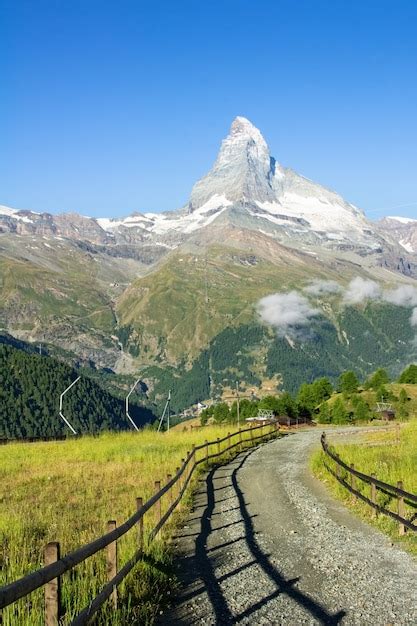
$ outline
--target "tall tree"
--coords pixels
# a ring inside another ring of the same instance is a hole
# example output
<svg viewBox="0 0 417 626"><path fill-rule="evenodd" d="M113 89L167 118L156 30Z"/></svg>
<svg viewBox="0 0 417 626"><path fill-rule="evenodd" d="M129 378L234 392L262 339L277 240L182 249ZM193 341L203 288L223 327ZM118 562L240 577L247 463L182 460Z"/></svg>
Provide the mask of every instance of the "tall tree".
<svg viewBox="0 0 417 626"><path fill-rule="evenodd" d="M359 386L359 381L356 375L353 371L349 370L342 373L339 378L339 387L341 392L348 395L354 393L358 390Z"/></svg>
<svg viewBox="0 0 417 626"><path fill-rule="evenodd" d="M399 378L399 383L406 384L416 384L417 382L417 365L415 364L411 364L406 368L404 369Z"/></svg>

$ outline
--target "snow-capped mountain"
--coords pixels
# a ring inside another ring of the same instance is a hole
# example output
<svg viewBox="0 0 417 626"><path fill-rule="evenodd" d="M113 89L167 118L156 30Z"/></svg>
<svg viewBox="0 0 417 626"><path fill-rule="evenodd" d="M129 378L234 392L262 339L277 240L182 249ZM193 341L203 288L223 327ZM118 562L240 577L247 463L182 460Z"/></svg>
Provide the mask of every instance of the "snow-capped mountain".
<svg viewBox="0 0 417 626"><path fill-rule="evenodd" d="M271 155L266 142L260 132L245 118L237 117L232 124L230 134L223 142L213 169L194 186L188 207L190 213L200 210L210 202L212 210L223 211L227 202L239 208L241 213L250 217L254 227L258 221L259 229L267 227L271 235L271 224L276 237L288 240L288 229L299 240L304 234L310 242L345 242L369 245L371 249L379 245L378 237L372 231L372 227L360 210L345 201L337 194L280 165ZM218 198L217 208L215 198Z"/></svg>
<svg viewBox="0 0 417 626"><path fill-rule="evenodd" d="M395 221L399 229L378 226L368 221L361 210L345 201L340 195L282 166L271 155L267 144L260 131L245 117L236 117L227 136L223 141L217 158L210 172L193 186L188 204L180 210L161 213L136 213L124 218L89 218L74 214L53 215L0 207L0 232L62 237L98 244L151 246L168 250L179 246L197 233L216 223L217 230L223 223L263 233L290 247L305 249L309 247L356 251L361 255L380 254L388 249L392 257L393 247L398 251L393 254L416 253L417 247L408 234L415 227ZM395 241L397 230L401 237Z"/></svg>
<svg viewBox="0 0 417 626"><path fill-rule="evenodd" d="M112 233L132 228L157 238L190 234L211 224L223 214L228 214L233 222L257 230L263 231L287 244L301 242L333 247L342 244L365 246L372 250L380 247L380 238L360 210L348 203L339 195L280 165L271 155L267 144L259 130L243 117L237 117L233 122L228 136L223 141L216 161L211 171L194 185L188 204L182 210L158 214L136 214L122 220L97 219L98 224L105 230Z"/></svg>

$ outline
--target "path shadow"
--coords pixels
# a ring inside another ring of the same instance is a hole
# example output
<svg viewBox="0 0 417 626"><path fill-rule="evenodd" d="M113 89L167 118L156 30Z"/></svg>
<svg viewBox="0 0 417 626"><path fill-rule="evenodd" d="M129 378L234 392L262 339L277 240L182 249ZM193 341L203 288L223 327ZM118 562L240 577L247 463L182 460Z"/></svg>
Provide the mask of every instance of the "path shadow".
<svg viewBox="0 0 417 626"><path fill-rule="evenodd" d="M238 485L237 476L238 471L243 467L249 455L245 455L241 460L239 464L232 472L231 481L239 502L239 507L241 512L245 530L245 538L247 546L254 559L268 577L276 586L276 590L269 599L265 598L234 618L233 623L237 623L251 614L266 604L269 600L274 598L281 593L285 594L304 608L322 624L331 625L337 625L346 614L346 611L341 611L334 615L330 614L323 606L315 601L309 596L294 587L295 583L299 582L300 578L287 580L271 562L268 557L263 551L256 540L254 528L251 517L248 512L242 491Z"/></svg>
<svg viewBox="0 0 417 626"><path fill-rule="evenodd" d="M206 493L207 501L201 517L201 528L195 539L195 551L193 555L182 559L182 581L185 588L191 587L191 591L180 596L179 603L187 602L205 592L211 604L216 624L220 626L231 626L248 618L281 594L285 594L304 609L321 624L336 626L346 614L343 610L332 616L326 608L295 587L300 578L286 579L270 560L270 556L263 551L257 540L252 517L248 512L243 493L238 483L238 473L254 450L249 450L242 454L233 462L228 464L227 468L235 465L231 474L223 474L222 478L230 478L231 484L217 489L215 485L217 468L210 470L206 478ZM260 567L275 587L275 590L254 603L239 615L234 615L230 609L221 587L222 582L233 577L254 564ZM220 577L216 575L216 553L222 547L227 546L236 542L244 542L252 557L251 561ZM233 498L237 497L240 520L217 528L212 526L211 520L216 504L216 492L232 487L234 491ZM206 547L211 533L239 523L244 525L244 535L235 540L210 548ZM190 621L185 616L182 620L174 619L161 620L160 624L192 624L194 616L190 615Z"/></svg>

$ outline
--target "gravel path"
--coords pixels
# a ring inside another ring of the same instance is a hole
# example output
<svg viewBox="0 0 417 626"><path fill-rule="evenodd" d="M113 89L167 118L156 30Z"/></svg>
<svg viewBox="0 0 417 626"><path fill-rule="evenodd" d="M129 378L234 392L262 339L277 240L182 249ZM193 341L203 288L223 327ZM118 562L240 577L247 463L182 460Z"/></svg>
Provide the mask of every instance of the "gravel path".
<svg viewBox="0 0 417 626"><path fill-rule="evenodd" d="M417 562L390 542L387 537L357 519L328 495L324 487L309 474L308 461L312 446L318 444L320 432L310 430L287 436L242 454L230 464L211 471L203 480L195 498L194 510L178 538L178 573L182 587L172 609L160 619L160 624L336 624L366 626L417 625Z"/></svg>

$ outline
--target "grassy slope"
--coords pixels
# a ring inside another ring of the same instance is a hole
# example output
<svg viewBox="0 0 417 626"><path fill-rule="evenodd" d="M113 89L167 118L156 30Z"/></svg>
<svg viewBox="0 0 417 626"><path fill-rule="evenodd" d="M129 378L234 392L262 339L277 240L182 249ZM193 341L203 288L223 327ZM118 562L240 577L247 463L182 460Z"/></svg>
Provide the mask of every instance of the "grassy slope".
<svg viewBox="0 0 417 626"><path fill-rule="evenodd" d="M417 494L417 419L413 418L409 423L402 425L400 433L400 440L398 444L395 430L363 433L355 436L355 443L339 443L337 437L333 437L330 432L329 439L342 459L348 463L353 463L358 470L368 474L375 473L380 480L395 485L398 480L402 480L406 491ZM403 546L417 555L417 538L416 533L407 533L405 537L398 538L398 524L386 516L381 515L376 519L372 517L372 509L364 503L360 502L354 503L351 494L338 483L326 470L323 466L324 454L318 450L312 457L312 466L314 473L330 487L331 491L355 512L368 522L373 524L396 540L400 541ZM369 498L369 488L358 480L358 486ZM379 503L387 505L383 495L378 494ZM408 507L407 512L408 518L412 516L413 510Z"/></svg>
<svg viewBox="0 0 417 626"><path fill-rule="evenodd" d="M167 474L173 474L192 445L223 436L231 429L229 425L224 427L209 427L193 432L177 431L163 434L143 431L138 434L108 434L95 438L87 437L74 441L28 444L12 444L2 447L0 461L1 504L0 513L0 585L12 580L33 570L41 565L43 547L48 541L57 540L61 541L61 551L65 553L104 533L107 520L115 519L119 524L135 511L135 497L142 496L146 501L154 492L155 480L165 481ZM160 591L167 583L169 575L160 570L169 560L166 545L157 545L152 555L158 562L157 567L141 566L138 572L122 590L122 609L114 620L104 615L100 624L129 624L136 619L143 623L155 609ZM103 556L99 554L77 569L83 575L70 582L67 575L64 580L64 600L69 616L85 605L105 579ZM20 601L3 613L3 626L22 626L27 624L27 608L24 601ZM32 593L31 626L41 625L42 592ZM119 542L120 562L124 563L134 550L135 531ZM136 609L126 614L129 594L145 603L145 614ZM154 525L153 512L145 517L145 527Z"/></svg>
<svg viewBox="0 0 417 626"><path fill-rule="evenodd" d="M17 328L28 329L32 328L38 324L45 326L49 322L71 322L80 327L84 326L110 333L114 325L114 317L108 300L99 284L92 281L88 271L79 264L75 264L59 271L53 271L48 268L43 268L29 262L2 258L0 262L0 273L2 281L2 311L3 315L14 318L13 327Z"/></svg>
<svg viewBox="0 0 417 626"><path fill-rule="evenodd" d="M268 260L257 255L256 264L247 263L248 253L229 247L217 245L210 248L206 258L201 250L198 254L176 252L155 272L134 282L121 299L118 306L118 313L122 325L132 325L137 334L137 339L142 348L141 358L145 360L147 355L153 353L160 337L159 349L164 352L171 362L181 359L186 354L191 358L195 357L208 342L227 326L252 322L254 318L254 306L260 298L271 293L292 288L297 284L304 283L311 277L325 277L325 270L313 261L288 252L288 257L274 255ZM208 301L206 302L206 278Z"/></svg>

